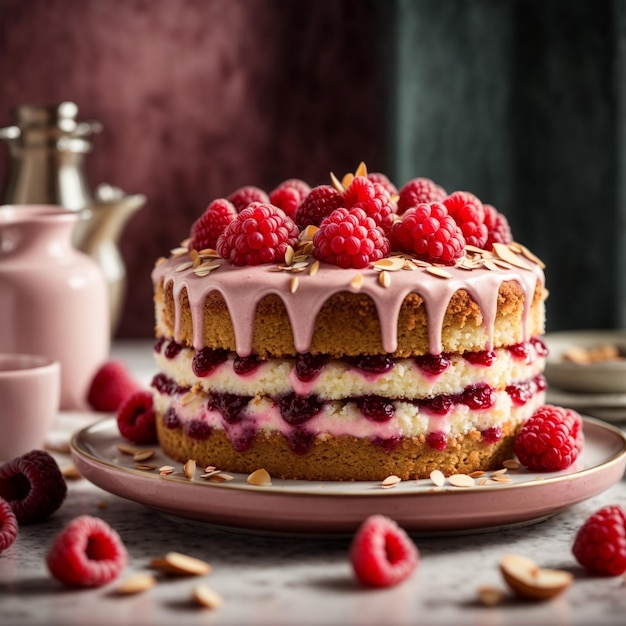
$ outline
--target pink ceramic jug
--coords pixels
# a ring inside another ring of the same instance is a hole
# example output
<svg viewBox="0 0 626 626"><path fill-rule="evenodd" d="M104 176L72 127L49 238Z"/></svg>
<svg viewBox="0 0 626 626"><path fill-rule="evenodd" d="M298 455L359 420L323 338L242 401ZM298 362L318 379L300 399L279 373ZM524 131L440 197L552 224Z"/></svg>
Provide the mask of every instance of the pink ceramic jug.
<svg viewBox="0 0 626 626"><path fill-rule="evenodd" d="M57 359L61 365L61 408L67 410L86 409L86 395L90 381L98 367L108 358L110 343L108 294L106 282L98 265L89 257L72 246L72 237L79 215L56 206L46 205L0 205L0 352L38 354Z"/></svg>

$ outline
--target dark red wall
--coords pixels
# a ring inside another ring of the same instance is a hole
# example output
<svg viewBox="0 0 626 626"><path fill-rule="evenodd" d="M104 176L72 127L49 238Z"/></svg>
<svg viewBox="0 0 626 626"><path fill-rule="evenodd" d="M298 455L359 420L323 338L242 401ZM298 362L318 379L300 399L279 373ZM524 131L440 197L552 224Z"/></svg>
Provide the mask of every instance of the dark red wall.
<svg viewBox="0 0 626 626"><path fill-rule="evenodd" d="M242 184L256 184L269 190L286 177L300 177L312 183L327 181L329 170L344 174L364 159L372 171L385 168L381 75L377 54L379 34L369 2L358 0L325 0L307 3L296 0L4 0L0 1L0 125L11 123L10 108L20 103L49 104L71 99L79 105L81 119L98 119L104 126L85 165L92 188L104 181L149 198L146 207L131 220L123 234L121 248L129 276L129 288L119 336L151 336L153 323L150 273L154 260L187 236L190 224L213 198L226 195ZM6 149L0 152L0 180L6 174Z"/></svg>

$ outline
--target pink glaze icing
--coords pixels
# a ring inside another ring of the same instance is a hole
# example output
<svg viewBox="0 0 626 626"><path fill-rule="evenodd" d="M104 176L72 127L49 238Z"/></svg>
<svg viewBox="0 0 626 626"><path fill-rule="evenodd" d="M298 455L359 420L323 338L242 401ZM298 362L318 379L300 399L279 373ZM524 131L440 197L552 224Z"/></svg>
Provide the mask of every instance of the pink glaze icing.
<svg viewBox="0 0 626 626"><path fill-rule="evenodd" d="M516 280L524 294L523 329L525 342L530 338L529 313L537 281L544 285L544 273L538 265L528 262L530 269L507 269L491 270L482 268L469 270L452 267L444 268L453 276L447 279L434 276L423 270L392 272L390 287L384 288L379 282L379 272L373 269L343 269L323 262L313 277L306 271L297 274L287 271L275 271L276 265L265 265L238 267L224 261L220 267L204 277L197 277L190 268L179 272L173 271L188 257L171 257L153 269L152 278L155 283L163 279L166 286L172 281L175 301L175 339L179 339L181 314L178 303L181 290L187 290L193 326L193 346L197 351L203 347L203 317L204 301L210 292L217 291L222 295L231 315L236 341L237 355L244 356L251 354L254 317L257 303L268 294L277 294L283 301L291 323L296 351L304 353L310 349L316 318L324 303L333 295L339 292L363 293L369 296L375 304L381 326L382 347L386 352L393 353L397 347L397 321L402 303L408 294L416 292L424 299L429 321L429 352L438 355L442 350L441 334L443 321L448 304L454 293L460 289L465 289L480 307L488 340L487 349L492 349L494 324L496 316L498 291L503 282ZM357 274L362 274L364 279L361 288L357 290L349 284ZM290 285L294 276L298 276L299 285L296 293L291 293Z"/></svg>

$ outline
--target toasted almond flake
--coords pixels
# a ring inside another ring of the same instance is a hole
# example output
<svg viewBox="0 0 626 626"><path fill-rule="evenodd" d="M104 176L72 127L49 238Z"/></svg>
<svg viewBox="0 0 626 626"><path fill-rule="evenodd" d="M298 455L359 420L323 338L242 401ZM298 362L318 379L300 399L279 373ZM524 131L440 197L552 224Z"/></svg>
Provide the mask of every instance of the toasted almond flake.
<svg viewBox="0 0 626 626"><path fill-rule="evenodd" d="M470 244L466 244L465 249L466 252L474 253L475 254L482 255L485 251L485 250L476 246Z"/></svg>
<svg viewBox="0 0 626 626"><path fill-rule="evenodd" d="M293 263L292 268L295 270L302 270L308 267L309 263L308 261L304 261L300 260L302 261L297 261Z"/></svg>
<svg viewBox="0 0 626 626"><path fill-rule="evenodd" d="M308 257L312 255L313 249L313 244L312 242L308 242L302 249L302 254L307 256Z"/></svg>
<svg viewBox="0 0 626 626"><path fill-rule="evenodd" d="M413 261L418 267L423 268L427 268L433 266L430 262L419 259L414 259Z"/></svg>
<svg viewBox="0 0 626 626"><path fill-rule="evenodd" d="M190 244L192 239L191 237L188 237L186 238L179 243L180 247L187 248L188 250L189 244Z"/></svg>
<svg viewBox="0 0 626 626"><path fill-rule="evenodd" d="M134 455L138 450L139 449L134 446L129 445L131 444L122 443L118 443L120 444L116 444L116 449L117 447L118 451L124 454L130 455Z"/></svg>
<svg viewBox="0 0 626 626"><path fill-rule="evenodd" d="M500 469L496 470L492 472L492 476L495 476L505 474L508 470L508 468L507 467L503 467Z"/></svg>
<svg viewBox="0 0 626 626"><path fill-rule="evenodd" d="M193 589L192 598L195 603L203 607L210 609L217 609L223 605L223 598L208 585L198 585Z"/></svg>
<svg viewBox="0 0 626 626"><path fill-rule="evenodd" d="M183 465L183 472L186 478L190 480L194 479L196 468L196 462L194 459L190 459Z"/></svg>
<svg viewBox="0 0 626 626"><path fill-rule="evenodd" d="M189 269L193 266L193 262L184 262L174 267L174 272L182 272Z"/></svg>
<svg viewBox="0 0 626 626"><path fill-rule="evenodd" d="M513 268L513 265L508 262L498 258L495 258L491 260L491 262L500 268L504 269L509 270Z"/></svg>
<svg viewBox="0 0 626 626"><path fill-rule="evenodd" d="M434 266L428 266L425 271L435 276L448 279L453 277L451 273L444 269L440 267Z"/></svg>
<svg viewBox="0 0 626 626"><path fill-rule="evenodd" d="M330 172L330 177L332 186L341 194L345 193L345 189L342 183L336 176L333 172Z"/></svg>
<svg viewBox="0 0 626 626"><path fill-rule="evenodd" d="M472 472L468 475L472 478L476 478L481 477L485 474L485 472L481 470L477 470Z"/></svg>
<svg viewBox="0 0 626 626"><path fill-rule="evenodd" d="M478 483L479 486L483 486L487 484L488 480L487 478L481 478Z"/></svg>
<svg viewBox="0 0 626 626"><path fill-rule="evenodd" d="M364 280L363 275L359 273L359 274L355 275L350 282L350 284L354 289L359 290L360 290L363 284Z"/></svg>
<svg viewBox="0 0 626 626"><path fill-rule="evenodd" d="M506 459L503 463L503 467L504 467L508 469L515 470L519 469L521 465L520 464L516 459Z"/></svg>
<svg viewBox="0 0 626 626"><path fill-rule="evenodd" d="M234 476L221 472L219 472L209 478L210 481L219 483L234 480Z"/></svg>
<svg viewBox="0 0 626 626"><path fill-rule="evenodd" d="M316 232L319 230L319 227L315 225L309 225L305 227L300 236L303 240L307 241L311 241Z"/></svg>
<svg viewBox="0 0 626 626"><path fill-rule="evenodd" d="M65 479L72 480L77 480L82 478L82 476L74 464L70 464L64 466L59 469L61 469L61 473Z"/></svg>
<svg viewBox="0 0 626 626"><path fill-rule="evenodd" d="M291 279L290 286L290 291L292 294L296 292L298 288L299 284L299 280L297 276Z"/></svg>
<svg viewBox="0 0 626 626"><path fill-rule="evenodd" d="M204 261L194 269L195 271L204 270L213 270L218 268L221 266L221 262L214 259L210 259Z"/></svg>
<svg viewBox="0 0 626 626"><path fill-rule="evenodd" d="M355 176L367 177L368 174L367 169L365 162L361 161L355 172Z"/></svg>
<svg viewBox="0 0 626 626"><path fill-rule="evenodd" d="M506 595L504 591L496 587L486 586L478 587L477 593L478 599L480 603L486 606L494 606L501 603L504 599Z"/></svg>
<svg viewBox="0 0 626 626"><path fill-rule="evenodd" d="M429 476L433 484L439 487L443 486L445 483L445 477L443 473L439 470L433 470Z"/></svg>
<svg viewBox="0 0 626 626"><path fill-rule="evenodd" d="M296 264L300 264L304 263L308 264L310 260L308 254L301 253L295 255L293 260L295 265ZM307 244L307 246L311 245L312 247L312 244Z"/></svg>
<svg viewBox="0 0 626 626"><path fill-rule="evenodd" d="M194 275L197 277L202 278L208 276L211 272L212 271L208 269L204 269L199 271L194 270Z"/></svg>
<svg viewBox="0 0 626 626"><path fill-rule="evenodd" d="M285 263L288 265L292 265L294 259L295 253L293 247L290 245L288 245L285 252Z"/></svg>
<svg viewBox="0 0 626 626"><path fill-rule="evenodd" d="M247 478L247 483L251 485L258 486L267 486L271 485L271 477L269 473L264 469L260 468L251 473Z"/></svg>
<svg viewBox="0 0 626 626"><path fill-rule="evenodd" d="M522 245L516 242L511 242L508 246L512 252L517 253L522 253Z"/></svg>
<svg viewBox="0 0 626 626"><path fill-rule="evenodd" d="M209 465L204 468L204 469L205 472L209 472L214 471L217 469L216 466Z"/></svg>
<svg viewBox="0 0 626 626"><path fill-rule="evenodd" d="M351 173L346 173L343 177L341 181L342 186L346 189L348 188L353 181L355 177L355 175Z"/></svg>
<svg viewBox="0 0 626 626"><path fill-rule="evenodd" d="M156 469L156 465L144 464L135 464L135 469L143 471L150 471Z"/></svg>
<svg viewBox="0 0 626 626"><path fill-rule="evenodd" d="M156 584L156 580L154 576L148 573L138 573L133 575L132 575L121 581L117 588L117 592L120 594L127 595L140 593L149 589Z"/></svg>
<svg viewBox="0 0 626 626"><path fill-rule="evenodd" d="M458 487L466 488L474 486L475 482L473 478L466 474L455 474L448 477L448 480L451 485Z"/></svg>
<svg viewBox="0 0 626 626"><path fill-rule="evenodd" d="M394 487L401 482L401 478L395 475L391 475L387 477L381 482L381 486L384 488L390 488Z"/></svg>
<svg viewBox="0 0 626 626"><path fill-rule="evenodd" d="M497 271L501 269L496 263L489 259L485 259L483 262L484 267L492 271Z"/></svg>
<svg viewBox="0 0 626 626"><path fill-rule="evenodd" d="M416 264L416 263L411 260L407 259L404 259L403 269L406 270L415 271L419 269L419 268Z"/></svg>
<svg viewBox="0 0 626 626"><path fill-rule="evenodd" d="M379 275L379 282L384 288L388 288L390 286L391 282L391 278L389 274L386 270L382 270Z"/></svg>
<svg viewBox="0 0 626 626"><path fill-rule="evenodd" d="M153 567L160 569L169 574L202 576L212 572L211 566L206 562L197 558L177 552L173 551L168 553L161 559L153 559L151 563Z"/></svg>
<svg viewBox="0 0 626 626"><path fill-rule="evenodd" d="M521 248L521 252L524 257L538 265L541 269L545 269L545 263L531 251L525 246L519 243L519 247Z"/></svg>
<svg viewBox="0 0 626 626"><path fill-rule="evenodd" d="M140 462L145 461L151 458L155 455L155 450L151 449L147 449L143 450L138 450L133 456L133 461Z"/></svg>
<svg viewBox="0 0 626 626"><path fill-rule="evenodd" d="M510 263L516 267L523 269L530 270L531 266L522 258L510 249L506 244L494 243L493 246L494 251L499 258Z"/></svg>
<svg viewBox="0 0 626 626"><path fill-rule="evenodd" d="M189 250L185 247L177 247L170 250L170 254L174 257L179 257L187 254Z"/></svg>
<svg viewBox="0 0 626 626"><path fill-rule="evenodd" d="M405 263L405 259L401 257L396 256L394 257L390 257L384 258L374 262L372 265L374 269L379 270L398 271L403 269Z"/></svg>
<svg viewBox="0 0 626 626"><path fill-rule="evenodd" d="M217 469L214 469L210 470L205 470L205 472L200 475L200 478L206 479L211 477L221 472L222 471Z"/></svg>
<svg viewBox="0 0 626 626"><path fill-rule="evenodd" d="M157 258L155 262L155 266L157 266L157 267L161 265L167 260L164 256L161 256Z"/></svg>
<svg viewBox="0 0 626 626"><path fill-rule="evenodd" d="M220 256L215 249L211 248L204 248L199 251L200 256L210 258L220 258Z"/></svg>
<svg viewBox="0 0 626 626"><path fill-rule="evenodd" d="M312 276L316 274L320 266L320 264L319 260L315 260L311 265L309 272L310 275Z"/></svg>
<svg viewBox="0 0 626 626"><path fill-rule="evenodd" d="M161 467L160 466L159 471L160 475L168 475L174 472L175 468L173 466L165 465Z"/></svg>
<svg viewBox="0 0 626 626"><path fill-rule="evenodd" d="M194 249L190 249L192 250L189 250L189 256L191 260L191 261L195 262L195 261L200 259L200 256L198 251Z"/></svg>
<svg viewBox="0 0 626 626"><path fill-rule="evenodd" d="M508 483L512 482L512 480L510 476L501 475L491 476L491 480L497 483Z"/></svg>

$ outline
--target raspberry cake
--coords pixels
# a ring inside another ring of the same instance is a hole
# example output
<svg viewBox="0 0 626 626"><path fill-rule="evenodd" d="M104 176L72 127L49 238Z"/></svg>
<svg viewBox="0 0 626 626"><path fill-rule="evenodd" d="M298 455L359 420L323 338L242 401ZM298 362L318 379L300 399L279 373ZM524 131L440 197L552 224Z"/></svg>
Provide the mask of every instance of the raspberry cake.
<svg viewBox="0 0 626 626"><path fill-rule="evenodd" d="M521 426L545 400L544 304L546 293L542 263L525 247L513 241L505 216L467 192L448 193L427 178L414 178L398 191L384 174L367 172L362 164L355 174L314 187L292 178L269 193L248 186L212 203L192 227L189 239L156 263L153 273L156 325L155 357L159 370L152 383L160 446L169 457L182 462L189 459L235 472L250 472L262 467L275 477L318 480L381 480L392 474L404 479L427 477L434 468L449 474L494 469L513 454L513 441Z"/></svg>

